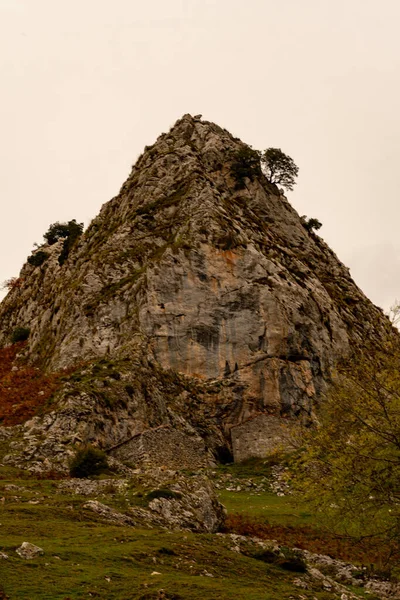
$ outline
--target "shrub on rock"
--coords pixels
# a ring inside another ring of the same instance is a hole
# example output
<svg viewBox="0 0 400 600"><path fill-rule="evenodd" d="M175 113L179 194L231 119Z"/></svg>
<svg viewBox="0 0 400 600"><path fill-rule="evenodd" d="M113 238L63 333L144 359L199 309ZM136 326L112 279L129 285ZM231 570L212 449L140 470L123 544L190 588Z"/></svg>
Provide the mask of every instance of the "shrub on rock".
<svg viewBox="0 0 400 600"><path fill-rule="evenodd" d="M261 174L260 152L248 146L242 146L236 153L233 161L231 165L231 173L236 182L236 189L243 189L245 186L245 181L246 177L252 181Z"/></svg>
<svg viewBox="0 0 400 600"><path fill-rule="evenodd" d="M70 463L70 474L72 477L83 478L101 474L109 469L106 453L100 449L90 445L88 445L78 450Z"/></svg>
<svg viewBox="0 0 400 600"><path fill-rule="evenodd" d="M40 266L46 261L49 256L49 253L40 250L28 256L27 262L31 265L35 267Z"/></svg>
<svg viewBox="0 0 400 600"><path fill-rule="evenodd" d="M30 329L25 327L16 327L12 332L10 338L11 343L13 344L19 342L26 341L28 338L30 334Z"/></svg>

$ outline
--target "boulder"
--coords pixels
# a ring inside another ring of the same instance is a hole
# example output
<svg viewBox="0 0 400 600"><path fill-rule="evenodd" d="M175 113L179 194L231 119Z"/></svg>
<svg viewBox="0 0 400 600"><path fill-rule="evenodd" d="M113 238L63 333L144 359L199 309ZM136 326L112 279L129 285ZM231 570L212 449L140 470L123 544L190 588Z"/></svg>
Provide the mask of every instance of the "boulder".
<svg viewBox="0 0 400 600"><path fill-rule="evenodd" d="M28 560L36 558L44 554L44 550L41 548L31 543L27 542L23 542L20 547L16 549L16 553L22 558Z"/></svg>

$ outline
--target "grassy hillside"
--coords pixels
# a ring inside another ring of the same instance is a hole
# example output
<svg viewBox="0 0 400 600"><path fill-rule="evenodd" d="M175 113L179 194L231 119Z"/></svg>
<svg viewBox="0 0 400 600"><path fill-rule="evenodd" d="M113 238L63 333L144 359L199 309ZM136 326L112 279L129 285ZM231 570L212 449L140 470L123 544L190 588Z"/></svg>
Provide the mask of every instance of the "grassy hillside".
<svg viewBox="0 0 400 600"><path fill-rule="evenodd" d="M3 598L23 600L81 600L90 598L128 600L174 599L265 600L272 599L328 600L341 597L323 588L322 582L311 580L308 589L300 589L295 581L305 574L289 571L278 564L268 564L252 544L241 544L242 552L237 552L235 537L229 534L193 534L189 532L174 532L156 528L117 526L105 523L83 506L92 496L74 495L59 489L60 481L37 478L11 468L0 469L0 530L1 534L0 551L9 556L0 561ZM235 530L234 513L259 524L260 534L268 523L277 527L276 533L290 526L294 531L312 523L312 517L300 506L295 507L288 497L278 497L269 492L227 491L224 478L230 471L226 468L214 475L229 512L228 529ZM133 504L143 505L146 501L141 492L129 486L122 493L111 481L97 497L99 501L122 510ZM44 549L44 555L31 560L22 560L15 551L26 540ZM238 481L237 467L233 467L233 477ZM361 598L362 590L352 589Z"/></svg>

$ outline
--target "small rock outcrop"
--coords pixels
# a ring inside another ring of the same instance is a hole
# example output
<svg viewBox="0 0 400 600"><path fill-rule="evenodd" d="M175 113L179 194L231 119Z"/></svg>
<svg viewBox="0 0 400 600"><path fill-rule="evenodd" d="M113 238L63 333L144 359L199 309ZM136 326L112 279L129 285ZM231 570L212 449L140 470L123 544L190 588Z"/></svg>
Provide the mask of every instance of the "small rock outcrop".
<svg viewBox="0 0 400 600"><path fill-rule="evenodd" d="M151 517L155 517L161 523L171 529L186 529L197 532L213 533L219 530L225 521L226 511L217 498L211 482L204 476L197 476L195 480L183 479L171 486L171 494L159 492L155 498L150 501L148 508Z"/></svg>
<svg viewBox="0 0 400 600"><path fill-rule="evenodd" d="M225 521L226 510L218 500L215 489L208 477L202 473L198 473L192 476L179 474L179 472L159 468L130 471L129 479L117 480L113 479L100 481L72 479L61 482L58 487L61 491L84 496L93 496L82 507L96 514L104 520L111 523L121 525L134 526L140 523L146 526L156 526L176 530L188 530L196 532L213 533L221 529ZM128 505L127 488L129 484L146 490L143 505L139 506L131 504L125 514L105 504L107 500L107 491L124 495Z"/></svg>
<svg viewBox="0 0 400 600"><path fill-rule="evenodd" d="M18 358L19 364L32 364L48 373L65 371L65 376L43 414L20 426L7 460L15 464L36 460L36 468L67 468L69 450L73 444L96 443L124 462L196 468L217 460L239 460L271 451L291 433L285 425L295 417L309 419L328 382L334 362L366 338L380 341L393 333L383 312L372 304L354 283L347 269L318 235L309 230L281 192L260 173L238 185L231 168L243 143L215 124L186 115L142 153L118 195L106 204L60 265L61 241L42 249L49 255L42 265L24 264L18 282L0 305L0 346L8 344L15 327L29 327L30 335Z"/></svg>
<svg viewBox="0 0 400 600"><path fill-rule="evenodd" d="M22 558L29 560L33 559L44 554L44 550L41 548L31 543L27 542L23 542L20 547L16 549L16 553Z"/></svg>

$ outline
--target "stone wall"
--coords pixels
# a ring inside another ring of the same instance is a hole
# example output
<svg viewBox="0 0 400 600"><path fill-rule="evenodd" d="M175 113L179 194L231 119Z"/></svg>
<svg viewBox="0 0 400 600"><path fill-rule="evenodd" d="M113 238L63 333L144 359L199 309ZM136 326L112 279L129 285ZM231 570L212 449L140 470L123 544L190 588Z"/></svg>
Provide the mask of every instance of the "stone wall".
<svg viewBox="0 0 400 600"><path fill-rule="evenodd" d="M109 450L109 454L121 461L137 466L144 464L154 466L164 466L170 469L195 469L209 465L209 458L203 440L195 435L190 435L167 426L148 430L134 436L130 439Z"/></svg>
<svg viewBox="0 0 400 600"><path fill-rule="evenodd" d="M231 431L232 449L235 462L240 462L252 457L265 457L272 454L284 446L287 450L291 445L291 421L276 416L264 414L260 414L239 425L232 427Z"/></svg>

